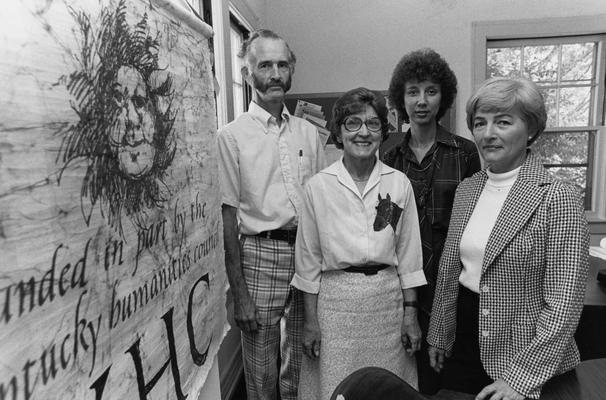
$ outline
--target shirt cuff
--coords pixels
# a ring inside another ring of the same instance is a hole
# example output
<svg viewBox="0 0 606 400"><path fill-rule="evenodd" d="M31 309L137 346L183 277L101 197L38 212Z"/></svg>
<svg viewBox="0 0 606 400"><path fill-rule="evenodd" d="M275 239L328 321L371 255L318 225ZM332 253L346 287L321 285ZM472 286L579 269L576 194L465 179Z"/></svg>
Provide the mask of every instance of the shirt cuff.
<svg viewBox="0 0 606 400"><path fill-rule="evenodd" d="M240 205L238 200L233 199L225 196L222 196L222 204L224 204L235 208L239 208Z"/></svg>
<svg viewBox="0 0 606 400"><path fill-rule="evenodd" d="M402 289L412 288L425 285L427 282L424 274L422 270L417 271L413 272L403 275L399 275L400 284Z"/></svg>
<svg viewBox="0 0 606 400"><path fill-rule="evenodd" d="M295 273L291 282L291 285L300 290L307 293L314 294L318 294L320 287L320 282L313 282L305 279L300 276L296 273Z"/></svg>

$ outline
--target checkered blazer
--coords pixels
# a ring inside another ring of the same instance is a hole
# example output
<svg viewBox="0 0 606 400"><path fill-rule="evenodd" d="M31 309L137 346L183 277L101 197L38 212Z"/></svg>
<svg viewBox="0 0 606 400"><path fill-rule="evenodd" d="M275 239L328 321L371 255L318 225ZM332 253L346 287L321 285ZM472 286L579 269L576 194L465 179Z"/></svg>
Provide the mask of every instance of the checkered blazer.
<svg viewBox="0 0 606 400"><path fill-rule="evenodd" d="M481 358L485 369L492 379L502 378L521 394L533 398L538 398L543 384L552 376L574 368L579 363L579 353L573 338L583 305L588 265L589 235L582 202L577 191L570 186L553 179L542 166L538 158L529 153L505 202L488 240L480 278L479 335ZM461 237L487 180L486 171L480 171L461 183L457 189L447 239L440 263L436 290L428 336L428 344L448 351L452 349L455 336L458 280L462 267L459 254Z"/></svg>

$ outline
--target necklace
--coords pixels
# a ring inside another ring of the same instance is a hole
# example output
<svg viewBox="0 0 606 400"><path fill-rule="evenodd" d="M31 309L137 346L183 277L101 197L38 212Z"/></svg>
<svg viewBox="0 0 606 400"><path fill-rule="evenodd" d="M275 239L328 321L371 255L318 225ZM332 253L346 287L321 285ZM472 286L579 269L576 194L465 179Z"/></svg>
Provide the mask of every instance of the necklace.
<svg viewBox="0 0 606 400"><path fill-rule="evenodd" d="M356 182L364 182L368 181L369 178L368 177L363 179L357 179L352 176L353 181Z"/></svg>

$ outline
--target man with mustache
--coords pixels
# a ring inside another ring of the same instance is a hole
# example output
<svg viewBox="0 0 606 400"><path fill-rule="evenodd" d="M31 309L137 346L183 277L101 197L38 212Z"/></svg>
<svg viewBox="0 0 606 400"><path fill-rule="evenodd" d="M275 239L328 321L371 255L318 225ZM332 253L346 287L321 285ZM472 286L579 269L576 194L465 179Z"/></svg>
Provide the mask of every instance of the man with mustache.
<svg viewBox="0 0 606 400"><path fill-rule="evenodd" d="M225 263L234 303L234 318L242 333L242 350L248 400L276 399L278 389L282 400L296 399L302 352L303 306L301 293L289 285L294 273L294 246L299 212L302 204L303 185L309 178L323 167L325 162L321 143L317 130L311 123L291 115L283 103L285 94L290 88L296 60L286 41L272 31L262 30L253 33L244 43L239 55L244 61L242 75L253 88L253 98L248 111L221 129L218 135L218 160L222 191L222 213L224 229Z"/></svg>

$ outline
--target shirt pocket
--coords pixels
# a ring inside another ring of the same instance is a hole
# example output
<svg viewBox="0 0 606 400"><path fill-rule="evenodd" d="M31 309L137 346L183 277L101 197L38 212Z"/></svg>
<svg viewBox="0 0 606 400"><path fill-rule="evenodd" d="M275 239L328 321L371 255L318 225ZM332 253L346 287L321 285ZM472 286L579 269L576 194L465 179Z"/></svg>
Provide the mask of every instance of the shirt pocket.
<svg viewBox="0 0 606 400"><path fill-rule="evenodd" d="M310 179L313 174L313 170L312 167L314 163L314 159L310 157L304 156L297 156L297 171L298 183L303 186Z"/></svg>
<svg viewBox="0 0 606 400"><path fill-rule="evenodd" d="M532 340L536 335L536 323L530 320L526 314L524 317L518 318L513 321L511 328L511 347L515 355L524 349L529 346Z"/></svg>

